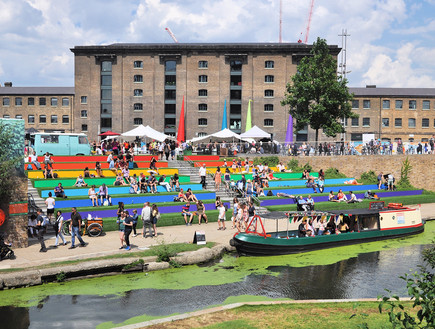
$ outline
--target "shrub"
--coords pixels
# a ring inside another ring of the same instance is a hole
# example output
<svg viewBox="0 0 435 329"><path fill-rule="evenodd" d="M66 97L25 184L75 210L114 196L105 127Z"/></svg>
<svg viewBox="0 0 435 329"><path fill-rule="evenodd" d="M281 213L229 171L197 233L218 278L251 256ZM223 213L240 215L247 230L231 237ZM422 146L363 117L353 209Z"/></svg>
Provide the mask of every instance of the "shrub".
<svg viewBox="0 0 435 329"><path fill-rule="evenodd" d="M60 272L56 275L56 281L59 282L64 282L66 278L66 276L65 272L62 271Z"/></svg>
<svg viewBox="0 0 435 329"><path fill-rule="evenodd" d="M299 163L297 159L291 159L287 164L288 169L290 169L294 172L299 172L300 170Z"/></svg>
<svg viewBox="0 0 435 329"><path fill-rule="evenodd" d="M138 259L138 260L131 262L133 263L127 264L123 267L124 270L128 270L140 264L142 265L144 264L144 260L142 259Z"/></svg>
<svg viewBox="0 0 435 329"><path fill-rule="evenodd" d="M325 172L325 177L330 179L333 178L346 178L346 175L343 174L339 172L340 171L336 168L328 168Z"/></svg>
<svg viewBox="0 0 435 329"><path fill-rule="evenodd" d="M254 158L253 163L255 167L261 163L270 167L275 167L279 162L279 158L276 156L267 156L265 157L258 157Z"/></svg>
<svg viewBox="0 0 435 329"><path fill-rule="evenodd" d="M302 170L300 171L307 170L310 172L312 171L312 167L308 162L301 168Z"/></svg>
<svg viewBox="0 0 435 329"><path fill-rule="evenodd" d="M362 182L362 183L367 184L377 184L377 177L376 173L372 170L370 170L370 171L362 173L360 178Z"/></svg>
<svg viewBox="0 0 435 329"><path fill-rule="evenodd" d="M412 170L412 166L409 161L409 160L408 156L403 162L401 168L401 174L400 179L397 184L397 187L403 189L408 189L413 188L409 180L409 175Z"/></svg>
<svg viewBox="0 0 435 329"><path fill-rule="evenodd" d="M157 246L152 247L156 253L157 257L157 262L170 262L170 258L175 256L177 254L171 245L167 245L163 239Z"/></svg>

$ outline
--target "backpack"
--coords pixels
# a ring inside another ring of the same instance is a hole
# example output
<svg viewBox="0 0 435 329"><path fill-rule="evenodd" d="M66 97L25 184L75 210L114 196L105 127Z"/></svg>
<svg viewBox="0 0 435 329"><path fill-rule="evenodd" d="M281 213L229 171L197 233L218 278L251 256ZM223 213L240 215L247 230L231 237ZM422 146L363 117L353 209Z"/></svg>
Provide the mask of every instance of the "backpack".
<svg viewBox="0 0 435 329"><path fill-rule="evenodd" d="M28 163L27 170L33 170L32 166L33 165L29 164Z"/></svg>
<svg viewBox="0 0 435 329"><path fill-rule="evenodd" d="M272 191L270 189L267 193L267 196L273 196L274 195Z"/></svg>

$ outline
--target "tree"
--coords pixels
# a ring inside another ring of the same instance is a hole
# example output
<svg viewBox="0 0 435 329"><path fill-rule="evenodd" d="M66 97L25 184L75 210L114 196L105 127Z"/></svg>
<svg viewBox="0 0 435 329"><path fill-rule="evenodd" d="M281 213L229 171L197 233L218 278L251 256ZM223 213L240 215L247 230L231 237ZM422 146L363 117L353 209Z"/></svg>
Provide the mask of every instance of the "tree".
<svg viewBox="0 0 435 329"><path fill-rule="evenodd" d="M310 52L312 56L308 56L303 58L298 66L298 72L291 78L291 82L287 84L285 98L281 103L281 106L290 105L289 113L296 120L295 129L302 130L305 125L310 125L315 131L316 149L317 147L319 129L322 129L325 134L330 137L335 137L337 133L346 132L340 121L343 118L355 118L359 116L352 112L350 103L353 98L347 87L347 80L341 76L337 76L337 67L336 62L330 53L325 39L318 38Z"/></svg>

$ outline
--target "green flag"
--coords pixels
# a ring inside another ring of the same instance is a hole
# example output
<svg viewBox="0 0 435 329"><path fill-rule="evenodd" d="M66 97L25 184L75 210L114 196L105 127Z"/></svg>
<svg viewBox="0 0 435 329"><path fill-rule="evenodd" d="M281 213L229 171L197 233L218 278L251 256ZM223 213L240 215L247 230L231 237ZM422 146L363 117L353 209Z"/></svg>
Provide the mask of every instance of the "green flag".
<svg viewBox="0 0 435 329"><path fill-rule="evenodd" d="M248 108L246 120L245 132L251 129L252 128L251 113L251 104L252 100L249 100L248 103Z"/></svg>

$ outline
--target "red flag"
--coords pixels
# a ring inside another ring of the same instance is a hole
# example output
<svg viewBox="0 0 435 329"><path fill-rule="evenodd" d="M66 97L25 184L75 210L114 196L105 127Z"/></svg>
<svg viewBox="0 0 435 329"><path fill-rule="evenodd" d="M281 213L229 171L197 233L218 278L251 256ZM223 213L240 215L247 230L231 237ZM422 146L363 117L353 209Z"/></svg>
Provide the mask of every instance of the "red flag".
<svg viewBox="0 0 435 329"><path fill-rule="evenodd" d="M183 97L179 123L178 127L177 140L179 144L183 141L185 140L185 124L184 115L185 117L184 110L184 95Z"/></svg>

